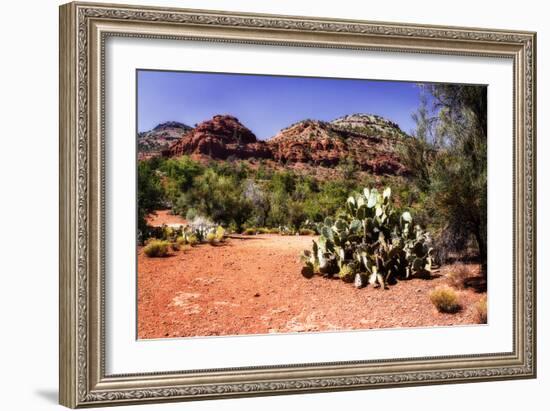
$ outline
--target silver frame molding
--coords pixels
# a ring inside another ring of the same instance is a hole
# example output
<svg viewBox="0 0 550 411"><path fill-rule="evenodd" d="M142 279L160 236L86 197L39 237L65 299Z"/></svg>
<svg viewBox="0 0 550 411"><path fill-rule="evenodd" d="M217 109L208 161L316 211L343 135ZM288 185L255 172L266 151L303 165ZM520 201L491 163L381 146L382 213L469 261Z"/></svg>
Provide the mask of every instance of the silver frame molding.
<svg viewBox="0 0 550 411"><path fill-rule="evenodd" d="M60 402L69 408L135 403L191 400L343 390L527 378L536 377L536 162L536 33L528 32L297 17L85 3L70 3L60 7ZM514 251L514 348L512 352L475 355L274 366L127 375L106 375L104 364L104 207L104 41L111 36L246 43L265 45L297 46L492 57L511 59L514 65Z"/></svg>

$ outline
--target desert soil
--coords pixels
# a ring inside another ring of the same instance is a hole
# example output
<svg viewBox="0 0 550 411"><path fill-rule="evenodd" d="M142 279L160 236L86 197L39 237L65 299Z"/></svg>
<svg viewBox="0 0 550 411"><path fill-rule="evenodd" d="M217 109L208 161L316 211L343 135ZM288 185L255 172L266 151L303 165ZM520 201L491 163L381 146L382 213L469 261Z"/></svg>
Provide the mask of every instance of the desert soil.
<svg viewBox="0 0 550 411"><path fill-rule="evenodd" d="M370 288L357 289L339 280L316 276L309 280L300 275L301 264L298 257L302 250L310 247L313 237L303 236L258 235L254 236L234 236L221 245L204 244L175 252L167 258L148 258L138 248L138 338L154 338L326 331L403 327L445 326L478 323L475 303L485 295L469 289L458 290L463 310L454 314L439 313L429 300L429 291L440 285L446 285L448 280L443 276L429 280L416 279L399 282L388 290Z"/></svg>
<svg viewBox="0 0 550 411"><path fill-rule="evenodd" d="M171 214L171 210L158 210L153 214L148 215L146 219L148 225L155 227L159 227L163 225L174 226L185 225L187 224L187 220L180 216Z"/></svg>

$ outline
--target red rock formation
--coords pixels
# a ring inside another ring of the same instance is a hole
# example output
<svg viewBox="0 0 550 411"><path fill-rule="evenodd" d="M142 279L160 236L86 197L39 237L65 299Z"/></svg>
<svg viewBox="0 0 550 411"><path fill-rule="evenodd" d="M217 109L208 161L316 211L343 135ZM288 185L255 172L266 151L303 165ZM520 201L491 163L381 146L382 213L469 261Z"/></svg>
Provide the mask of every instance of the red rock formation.
<svg viewBox="0 0 550 411"><path fill-rule="evenodd" d="M400 140L396 138L369 135L350 129L341 128L331 123L311 120L307 120L293 125L283 130L268 142L275 160L286 164L291 163L306 163L318 166L333 167L344 161L352 160L360 169L378 174L402 174L406 172L405 167L401 164L397 150Z"/></svg>
<svg viewBox="0 0 550 411"><path fill-rule="evenodd" d="M252 158L271 158L271 153L265 142L257 140L256 136L247 128L241 124L237 118L229 115L216 115L210 120L201 123L194 129L188 132L178 141L171 146L168 150L163 153L167 156L178 156L186 154L207 156L214 159L226 159L231 156L241 159Z"/></svg>
<svg viewBox="0 0 550 411"><path fill-rule="evenodd" d="M398 147L406 136L399 128L389 121L374 116L364 115L347 116L331 122L307 120L296 123L282 130L275 136L266 142L260 140L235 117L228 115L218 115L209 120L201 123L185 134L167 150L163 151L163 155L168 157L186 155L222 160L232 157L239 159L268 159L278 163L297 167L301 165L319 167L334 167L351 159L361 170L377 174L399 175L408 172L400 160Z"/></svg>

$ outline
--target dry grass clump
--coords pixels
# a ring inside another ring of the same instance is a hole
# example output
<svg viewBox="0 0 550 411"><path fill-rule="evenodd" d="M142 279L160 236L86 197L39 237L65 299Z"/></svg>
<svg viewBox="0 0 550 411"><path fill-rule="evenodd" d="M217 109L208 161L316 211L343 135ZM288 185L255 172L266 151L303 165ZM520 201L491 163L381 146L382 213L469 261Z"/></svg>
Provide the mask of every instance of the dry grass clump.
<svg viewBox="0 0 550 411"><path fill-rule="evenodd" d="M169 254L170 242L167 241L154 239L148 242L143 249L144 254L151 258L161 257L165 257Z"/></svg>
<svg viewBox="0 0 550 411"><path fill-rule="evenodd" d="M435 305L438 311L445 313L454 313L458 312L461 308L457 292L449 286L444 286L435 288L430 294L430 298L431 302Z"/></svg>
<svg viewBox="0 0 550 411"><path fill-rule="evenodd" d="M225 229L221 226L216 227L215 236L216 241L221 242L225 241Z"/></svg>
<svg viewBox="0 0 550 411"><path fill-rule="evenodd" d="M199 238L194 234L192 234L187 237L187 242L190 246L194 246L199 244L200 243Z"/></svg>
<svg viewBox="0 0 550 411"><path fill-rule="evenodd" d="M462 289L465 288L465 281L473 275L470 269L466 264L459 263L452 265L449 269L449 274L447 274L447 277L449 285L458 289Z"/></svg>
<svg viewBox="0 0 550 411"><path fill-rule="evenodd" d="M316 233L314 230L306 228L300 228L298 234L304 236L308 236L316 235Z"/></svg>
<svg viewBox="0 0 550 411"><path fill-rule="evenodd" d="M216 234L212 232L210 233L208 233L206 237L206 241L211 245L214 245L216 241Z"/></svg>
<svg viewBox="0 0 550 411"><path fill-rule="evenodd" d="M475 308L478 316L478 320L480 324L487 324L487 297L485 296L482 298L476 303Z"/></svg>

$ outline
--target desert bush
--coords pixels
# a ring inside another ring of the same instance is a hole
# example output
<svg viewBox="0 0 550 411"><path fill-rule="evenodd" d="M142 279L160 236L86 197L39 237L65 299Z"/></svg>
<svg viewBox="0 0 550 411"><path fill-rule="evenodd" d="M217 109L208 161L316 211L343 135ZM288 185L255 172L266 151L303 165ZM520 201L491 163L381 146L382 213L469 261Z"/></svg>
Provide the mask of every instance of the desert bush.
<svg viewBox="0 0 550 411"><path fill-rule="evenodd" d="M278 232L279 234L284 236L289 235L293 235L296 233L295 230L286 226L282 226L278 227Z"/></svg>
<svg viewBox="0 0 550 411"><path fill-rule="evenodd" d="M475 306L476 311L478 318L479 323L482 324L486 324L487 322L487 297L485 296L478 301Z"/></svg>
<svg viewBox="0 0 550 411"><path fill-rule="evenodd" d="M306 228L302 228L298 230L298 234L300 235L304 235L306 236L311 235L315 235L316 234L315 230L310 229Z"/></svg>
<svg viewBox="0 0 550 411"><path fill-rule="evenodd" d="M250 228L246 228L242 233L244 235L253 235L257 234L257 229L252 227L248 227Z"/></svg>
<svg viewBox="0 0 550 411"><path fill-rule="evenodd" d="M216 241L216 234L213 232L209 232L206 236L206 240L210 245L214 245Z"/></svg>
<svg viewBox="0 0 550 411"><path fill-rule="evenodd" d="M218 242L222 242L225 241L225 230L222 226L218 226L216 229L215 234L216 239Z"/></svg>
<svg viewBox="0 0 550 411"><path fill-rule="evenodd" d="M169 252L170 242L162 240L154 240L150 241L144 246L143 250L145 254L149 257L154 258L159 257L163 257L167 256Z"/></svg>
<svg viewBox="0 0 550 411"><path fill-rule="evenodd" d="M177 237L174 242L171 243L171 246L174 251L179 251L185 247L187 243L187 242L184 236L183 235Z"/></svg>
<svg viewBox="0 0 550 411"><path fill-rule="evenodd" d="M187 238L187 242L190 246L194 246L200 243L200 241L196 234L189 234Z"/></svg>
<svg viewBox="0 0 550 411"><path fill-rule="evenodd" d="M447 277L449 285L454 287L460 289L464 288L465 284L465 280L471 276L471 272L469 268L465 264L459 263L451 266L450 271Z"/></svg>
<svg viewBox="0 0 550 411"><path fill-rule="evenodd" d="M436 307L440 312L447 313L455 313L460 310L461 307L459 303L458 295L455 290L447 286L435 288L430 294L430 300Z"/></svg>
<svg viewBox="0 0 550 411"><path fill-rule="evenodd" d="M269 234L271 230L268 228L264 227L261 227L257 228L257 233L260 234Z"/></svg>
<svg viewBox="0 0 550 411"><path fill-rule="evenodd" d="M317 231L321 233L318 240L313 242L312 250L306 250L302 256L302 262L311 268L318 264L320 273L330 277L337 274L346 266L353 265L356 272L364 273L372 285L385 288L398 279L405 279L413 277L426 277L431 275L432 260L429 234L413 223L411 212L396 213L390 200L391 192L389 186L381 194L375 189L365 188L361 194L349 197L345 206L345 211L340 212L335 219L326 218L324 222L318 225Z"/></svg>

